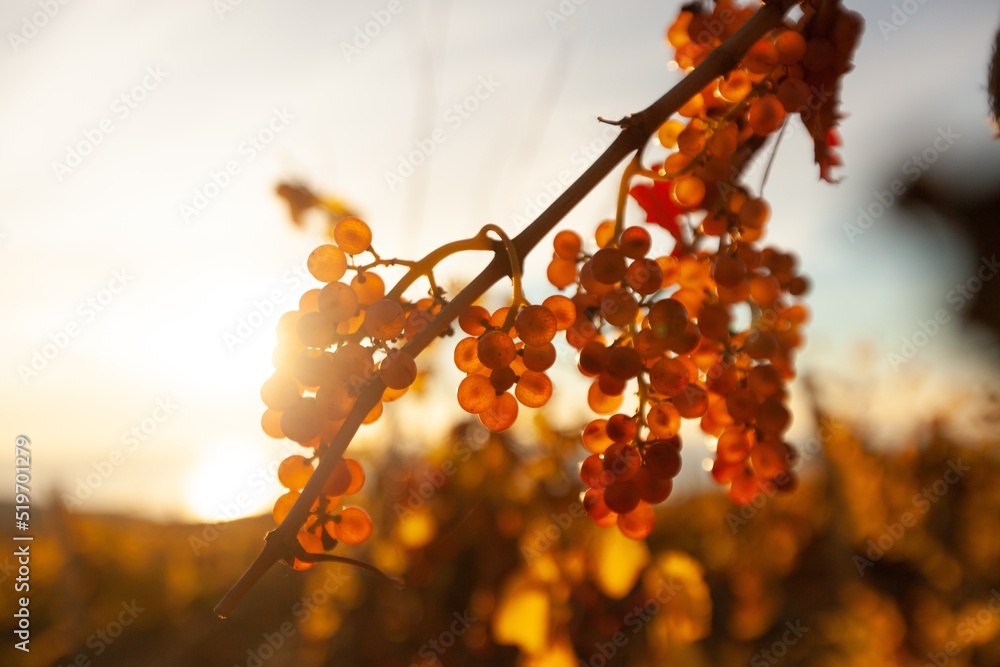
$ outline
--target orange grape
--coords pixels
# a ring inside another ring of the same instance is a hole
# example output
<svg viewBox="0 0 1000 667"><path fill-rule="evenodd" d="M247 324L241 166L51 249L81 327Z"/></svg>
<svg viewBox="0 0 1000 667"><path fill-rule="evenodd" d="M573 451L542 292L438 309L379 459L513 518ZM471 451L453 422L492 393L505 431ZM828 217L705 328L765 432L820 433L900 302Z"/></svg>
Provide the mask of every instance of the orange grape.
<svg viewBox="0 0 1000 667"><path fill-rule="evenodd" d="M262 429L267 436L277 439L281 439L286 438L280 427L281 412L268 408L263 414L261 420Z"/></svg>
<svg viewBox="0 0 1000 667"><path fill-rule="evenodd" d="M582 248L582 239L576 232L569 230L563 230L558 232L554 238L553 243L555 254L558 257L565 260L575 261Z"/></svg>
<svg viewBox="0 0 1000 667"><path fill-rule="evenodd" d="M706 145L706 136L703 128L703 124L693 121L677 136L677 150L681 153L690 157L694 157L703 151Z"/></svg>
<svg viewBox="0 0 1000 667"><path fill-rule="evenodd" d="M356 292L349 286L340 282L331 282L321 290L318 300L319 311L335 323L339 323L355 315L358 310L359 301Z"/></svg>
<svg viewBox="0 0 1000 667"><path fill-rule="evenodd" d="M662 439L672 437L677 434L680 428L681 416L676 407L668 401L662 401L652 406L649 410L646 420L650 432L654 437Z"/></svg>
<svg viewBox="0 0 1000 667"><path fill-rule="evenodd" d="M751 102L748 113L748 123L755 133L762 136L766 136L780 129L785 120L786 112L782 104L775 95L768 93Z"/></svg>
<svg viewBox="0 0 1000 667"><path fill-rule="evenodd" d="M655 391L667 397L677 396L688 384L690 377L687 367L675 358L667 358L658 360L649 371L649 382Z"/></svg>
<svg viewBox="0 0 1000 667"><path fill-rule="evenodd" d="M605 361L608 374L620 380L628 380L637 377L644 369L644 363L638 352L630 346L621 345L610 348L607 353Z"/></svg>
<svg viewBox="0 0 1000 667"><path fill-rule="evenodd" d="M667 479L675 477L681 469L681 463L679 438L659 439L651 441L647 444L643 453L644 465L651 475L659 479Z"/></svg>
<svg viewBox="0 0 1000 667"><path fill-rule="evenodd" d="M379 275L370 271L359 272L352 280L350 285L357 295L358 301L362 306L368 306L384 298L385 294L385 283Z"/></svg>
<svg viewBox="0 0 1000 667"><path fill-rule="evenodd" d="M508 334L502 331L496 330L487 333L478 340L477 353L479 360L486 368L493 370L509 366L515 357L516 351L514 343Z"/></svg>
<svg viewBox="0 0 1000 667"><path fill-rule="evenodd" d="M640 452L629 443L616 442L608 447L602 455L604 470L611 474L614 480L629 480L635 477L642 465L642 458Z"/></svg>
<svg viewBox="0 0 1000 667"><path fill-rule="evenodd" d="M319 435L322 423L315 399L310 397L299 398L296 403L283 412L280 423L282 432L290 439L299 443L306 443Z"/></svg>
<svg viewBox="0 0 1000 667"><path fill-rule="evenodd" d="M345 507L340 512L339 521L335 521L336 525L336 539L347 545L357 545L368 539L372 531L372 520L366 511L357 507Z"/></svg>
<svg viewBox="0 0 1000 667"><path fill-rule="evenodd" d="M630 264L626 272L625 281L633 291L641 295L650 295L660 290L663 282L663 273L658 262L652 259L640 258Z"/></svg>
<svg viewBox="0 0 1000 667"><path fill-rule="evenodd" d="M686 208L697 208L702 202L706 193L706 187L704 181L700 178L696 176L685 176L674 181L671 190L671 195L674 201L679 205Z"/></svg>
<svg viewBox="0 0 1000 667"><path fill-rule="evenodd" d="M635 438L638 428L637 424L635 419L624 414L618 413L610 417L607 421L605 428L608 437L615 442L622 443L630 442Z"/></svg>
<svg viewBox="0 0 1000 667"><path fill-rule="evenodd" d="M299 386L292 374L282 371L277 371L263 383L260 392L261 398L267 407L279 412L286 409L298 401L300 395Z"/></svg>
<svg viewBox="0 0 1000 667"><path fill-rule="evenodd" d="M555 258L550 263L547 268L546 276L550 283L558 289L563 289L576 281L577 277L577 271L575 262L568 260L559 258Z"/></svg>
<svg viewBox="0 0 1000 667"><path fill-rule="evenodd" d="M530 346L526 345L523 349L523 355L522 357L524 365L528 370L541 372L550 368L554 363L556 359L556 349L552 343L546 343L545 345L539 346Z"/></svg>
<svg viewBox="0 0 1000 667"><path fill-rule="evenodd" d="M778 63L778 52L776 47L769 39L764 38L753 45L747 53L743 61L743 66L752 74L765 75L771 72Z"/></svg>
<svg viewBox="0 0 1000 667"><path fill-rule="evenodd" d="M272 516L276 524L281 524L287 516L298 499L301 494L297 491L288 491L279 497L275 502L272 512Z"/></svg>
<svg viewBox="0 0 1000 667"><path fill-rule="evenodd" d="M623 396L619 395L608 394L602 391L599 380L593 382L588 392L588 404L593 411L599 414L610 414L616 412L623 402Z"/></svg>
<svg viewBox="0 0 1000 667"><path fill-rule="evenodd" d="M718 90L720 96L725 102L736 103L741 101L750 93L753 84L748 74L743 69L737 69L731 71L719 85Z"/></svg>
<svg viewBox="0 0 1000 667"><path fill-rule="evenodd" d="M333 471L326 481L322 490L323 495L334 497L339 497L345 494L346 490L351 486L352 480L352 475L351 468L345 459L341 459L337 463Z"/></svg>
<svg viewBox="0 0 1000 667"><path fill-rule="evenodd" d="M609 420L601 419L597 419L591 421L585 426L581 435L582 443L585 449L595 454L602 454L614 441L606 434L606 426Z"/></svg>
<svg viewBox="0 0 1000 667"><path fill-rule="evenodd" d="M479 359L477 350L478 346L478 339L473 337L468 337L461 340L456 346L453 357L456 367L460 370L467 373L476 373L485 368Z"/></svg>
<svg viewBox="0 0 1000 667"><path fill-rule="evenodd" d="M299 310L303 312L313 312L318 311L318 297L320 292L320 288L313 288L303 293L299 300Z"/></svg>
<svg viewBox="0 0 1000 667"><path fill-rule="evenodd" d="M654 476L647 467L642 467L634 479L634 481L639 491L641 500L647 503L655 504L662 502L668 498L672 491L673 483L671 478L659 478Z"/></svg>
<svg viewBox="0 0 1000 667"><path fill-rule="evenodd" d="M553 313L556 319L556 327L559 332L570 328L576 320L577 313L577 309L572 300L562 295L557 294L548 296L542 303L543 306Z"/></svg>
<svg viewBox="0 0 1000 667"><path fill-rule="evenodd" d="M661 145L666 148L671 149L677 147L677 139L679 135L686 127L684 123L676 120L667 120L658 130L657 136Z"/></svg>
<svg viewBox="0 0 1000 667"><path fill-rule="evenodd" d="M382 340L392 340L402 333L406 317L401 305L395 301L387 299L382 299L371 304L366 310L364 324L367 333L374 338Z"/></svg>
<svg viewBox="0 0 1000 667"><path fill-rule="evenodd" d="M309 347L324 349L331 345L336 335L336 323L329 318L325 313L315 312L306 312L299 319L297 325L297 336L301 343Z"/></svg>
<svg viewBox="0 0 1000 667"><path fill-rule="evenodd" d="M307 269L316 279L326 283L337 281L346 273L347 263L344 252L336 246L327 244L318 247L311 252L307 260Z"/></svg>
<svg viewBox="0 0 1000 667"><path fill-rule="evenodd" d="M518 412L518 402L513 395L508 392L504 392L498 396L490 407L479 414L481 422L490 430L496 432L505 430L514 424L516 420Z"/></svg>
<svg viewBox="0 0 1000 667"><path fill-rule="evenodd" d="M623 279L627 268L624 253L618 248L609 247L598 250L588 263L595 279L601 283L608 285L616 284Z"/></svg>
<svg viewBox="0 0 1000 667"><path fill-rule="evenodd" d="M606 470L600 456L596 454L592 454L584 459L580 467L579 475L581 480L584 484L592 489L602 489L614 481L614 475Z"/></svg>
<svg viewBox="0 0 1000 667"><path fill-rule="evenodd" d="M604 499L605 503L610 510L618 514L626 513L631 511L636 508L641 501L638 488L636 484L630 480L624 480L622 481L616 481L608 485L604 490Z"/></svg>
<svg viewBox="0 0 1000 667"><path fill-rule="evenodd" d="M684 331L688 323L688 311L682 303L672 298L656 301L650 308L648 315L649 324L654 334L662 338L671 337Z"/></svg>
<svg viewBox="0 0 1000 667"><path fill-rule="evenodd" d="M313 473L313 469L311 461L305 457L300 455L293 455L284 459L279 465L277 472L278 481L285 487L291 490L301 490L305 485Z"/></svg>
<svg viewBox="0 0 1000 667"><path fill-rule="evenodd" d="M742 226L753 228L757 228L761 227L767 222L770 217L770 208L766 201L760 198L754 198L745 200L739 210L739 219Z"/></svg>
<svg viewBox="0 0 1000 667"><path fill-rule="evenodd" d="M337 420L346 418L352 409L356 401L356 394L351 389L349 384L341 381L332 381L323 384L316 392L315 398L321 417L327 420Z"/></svg>
<svg viewBox="0 0 1000 667"><path fill-rule="evenodd" d="M546 307L537 305L529 305L519 311L515 318L515 326L519 337L526 345L543 345L548 343L554 338L557 331L557 320L554 314Z"/></svg>
<svg viewBox="0 0 1000 667"><path fill-rule="evenodd" d="M596 229L594 235L596 243L599 248L603 248L609 244L614 238L614 234L616 227L616 221L613 219L609 219L601 222Z"/></svg>
<svg viewBox="0 0 1000 667"><path fill-rule="evenodd" d="M515 390L515 396L519 402L527 407L536 408L544 406L552 396L553 386L551 381L545 373L532 371L524 371L518 380Z"/></svg>
<svg viewBox="0 0 1000 667"><path fill-rule="evenodd" d="M638 226L631 226L623 230L619 238L619 247L623 254L630 259L637 260L646 256L650 249L652 244L652 239L650 234L644 227Z"/></svg>
<svg viewBox="0 0 1000 667"><path fill-rule="evenodd" d="M701 386L696 384L689 384L677 395L671 399L675 407L683 418L693 419L701 417L707 413L709 405L707 394Z"/></svg>
<svg viewBox="0 0 1000 667"><path fill-rule="evenodd" d="M458 321L460 327L463 331L471 336L480 336L485 332L490 320L490 315L486 308L478 305L472 305L459 316Z"/></svg>
<svg viewBox="0 0 1000 667"><path fill-rule="evenodd" d="M492 405L496 397L496 392L488 377L476 374L472 374L463 379L458 386L457 395L459 405L466 411L473 414L480 414Z"/></svg>
<svg viewBox="0 0 1000 667"><path fill-rule="evenodd" d="M350 482L347 488L344 490L342 495L352 495L357 493L363 488L366 478L363 468L359 462L353 459L343 459L350 472Z"/></svg>
<svg viewBox="0 0 1000 667"><path fill-rule="evenodd" d="M635 508L630 511L618 514L617 521L618 528L625 537L634 540L643 540L652 532L655 522L655 514L652 508L648 503L640 501Z"/></svg>
<svg viewBox="0 0 1000 667"><path fill-rule="evenodd" d="M334 228L333 236L336 243L346 254L357 255L368 249L372 241L372 231L366 223L355 217L346 217L338 221Z"/></svg>
<svg viewBox="0 0 1000 667"><path fill-rule="evenodd" d="M793 30L784 30L776 37L774 42L777 53L778 62L785 65L791 65L796 63L802 59L806 52L807 46L806 41L800 33Z"/></svg>
<svg viewBox="0 0 1000 667"><path fill-rule="evenodd" d="M418 374L416 363L412 356L405 352L399 351L392 351L381 362L379 370L380 375L386 386L395 389L403 389L411 385L415 380Z"/></svg>
<svg viewBox="0 0 1000 667"><path fill-rule="evenodd" d="M807 110L807 105L811 96L811 92L808 85L802 79L786 78L778 87L776 95L786 112L791 113L796 113Z"/></svg>

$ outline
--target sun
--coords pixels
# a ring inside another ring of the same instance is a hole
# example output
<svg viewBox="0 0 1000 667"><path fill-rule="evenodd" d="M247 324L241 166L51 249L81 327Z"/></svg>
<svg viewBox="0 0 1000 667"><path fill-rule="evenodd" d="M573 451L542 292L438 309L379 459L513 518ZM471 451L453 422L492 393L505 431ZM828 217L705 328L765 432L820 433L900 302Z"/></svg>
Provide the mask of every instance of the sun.
<svg viewBox="0 0 1000 667"><path fill-rule="evenodd" d="M206 522L227 521L268 512L273 501L281 492L275 473L277 465L275 461L268 460L262 449L242 439L230 439L217 442L206 448L202 457L194 466L187 479L184 492L184 510L193 519Z"/></svg>

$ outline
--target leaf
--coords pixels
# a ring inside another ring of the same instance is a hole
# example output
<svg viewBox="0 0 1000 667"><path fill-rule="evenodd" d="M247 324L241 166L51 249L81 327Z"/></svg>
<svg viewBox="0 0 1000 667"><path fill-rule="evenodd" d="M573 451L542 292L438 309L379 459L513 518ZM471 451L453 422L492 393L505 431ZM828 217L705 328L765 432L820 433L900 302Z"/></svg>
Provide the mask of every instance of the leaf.
<svg viewBox="0 0 1000 667"><path fill-rule="evenodd" d="M676 204L670 196L672 183L668 181L654 181L651 185L639 184L632 187L629 193L646 213L646 221L660 226L668 231L676 239L675 250L681 246L681 230L677 219L685 210Z"/></svg>
<svg viewBox="0 0 1000 667"><path fill-rule="evenodd" d="M544 650L548 644L549 600L544 588L525 578L516 578L509 582L501 596L492 622L494 639L499 643L518 645L525 653L536 654Z"/></svg>
<svg viewBox="0 0 1000 667"><path fill-rule="evenodd" d="M631 540L623 536L618 529L600 530L593 544L592 556L595 564L595 580L597 585L605 595L614 599L621 599L633 589L642 571L650 560L650 553L644 541Z"/></svg>
<svg viewBox="0 0 1000 667"><path fill-rule="evenodd" d="M819 9L808 8L805 12L816 13L805 36L812 43L822 43L829 46L828 52L822 57L804 60L804 80L809 86L811 93L807 107L801 111L801 117L814 141L815 162L819 165L821 179L831 183L837 181L832 176L832 168L843 164L839 155L834 149L841 143L836 128L843 115L839 112L841 81L844 75L853 69L852 59L863 29L863 20L858 13L845 10L839 2L825 1Z"/></svg>

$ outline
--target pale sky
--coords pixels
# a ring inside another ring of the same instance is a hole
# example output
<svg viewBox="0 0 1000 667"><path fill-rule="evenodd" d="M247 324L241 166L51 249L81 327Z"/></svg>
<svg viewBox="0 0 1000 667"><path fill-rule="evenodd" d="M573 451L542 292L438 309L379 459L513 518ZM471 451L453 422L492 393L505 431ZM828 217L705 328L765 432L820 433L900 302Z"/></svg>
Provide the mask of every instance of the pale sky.
<svg viewBox="0 0 1000 667"><path fill-rule="evenodd" d="M413 257L492 222L517 232L517 217L582 171L611 138L595 116L618 117L642 108L676 82L662 37L680 2L587 0L556 22L557 0L505 2L424 0L266 3L260 0L68 2L49 18L35 1L9 0L0 7L0 74L5 98L0 110L0 261L4 310L0 435L10 444L19 433L32 438L35 502L82 487L80 510L128 511L163 517L216 517L244 493L239 515L267 509L279 493L266 467L284 457L284 447L259 432L259 385L269 375L274 323L314 281L302 269L321 229L293 230L273 188L280 180L297 178L348 200L370 220L380 254ZM895 178L906 178L906 156L926 150L947 127L957 136L930 168L945 173L980 163L973 177L996 179L1000 163L986 120L985 63L1000 13L992 0L928 3L890 32L891 3L847 3L864 14L869 25L844 92L844 182L836 187L820 182L801 126L790 127L765 190L775 212L768 241L797 253L816 287L808 302L815 315L801 366L844 372L906 387L913 380L890 372L884 358L940 307L950 286L969 275L961 249L910 229L892 209L852 242L843 228ZM907 367L933 378L964 377L996 343L969 341L952 322ZM612 213L617 176L610 178L565 223L584 232ZM941 397L933 388L910 400L875 402L894 425ZM400 186L387 176L417 144L432 141L435 150ZM528 294L542 294L545 249L528 260ZM874 350L870 361L851 362L862 345ZM571 407L581 401L568 387L560 400ZM391 405L412 422L419 409ZM452 277L469 278L469 264L458 264Z"/></svg>

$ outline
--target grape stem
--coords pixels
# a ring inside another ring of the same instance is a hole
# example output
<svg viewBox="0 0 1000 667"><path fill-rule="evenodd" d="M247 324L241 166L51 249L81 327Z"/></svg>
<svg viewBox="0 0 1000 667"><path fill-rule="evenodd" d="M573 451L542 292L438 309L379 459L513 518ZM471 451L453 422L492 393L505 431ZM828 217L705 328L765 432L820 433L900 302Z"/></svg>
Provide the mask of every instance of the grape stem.
<svg viewBox="0 0 1000 667"><path fill-rule="evenodd" d="M510 273L512 281L513 291L512 301L505 318L502 328L504 332L509 332L512 327L517 313L521 306L526 304L523 293L522 280L522 266L518 253L511 239L502 228L493 224L483 226L482 232L493 232L499 236L510 263Z"/></svg>
<svg viewBox="0 0 1000 667"><path fill-rule="evenodd" d="M770 0L735 33L706 57L703 62L666 93L641 112L625 117L620 121L621 133L584 173L526 228L510 241L516 256L522 259L627 156L643 148L656 130L685 103L714 80L736 67L752 45L781 23L786 13L802 0ZM221 618L229 616L252 587L276 563L293 557L298 546L297 534L307 517L311 507L366 416L379 403L386 386L377 375L360 393L353 409L321 458L317 468L283 522L266 536L264 548L246 571L216 606L215 611ZM462 249L493 249L494 256L490 263L431 320L410 339L402 350L414 358L434 340L448 330L452 322L504 276L513 276L512 261L498 243L487 238L488 229L484 228L475 238L444 245L432 252L409 271L386 297L398 299L408 287L430 267L449 255Z"/></svg>

